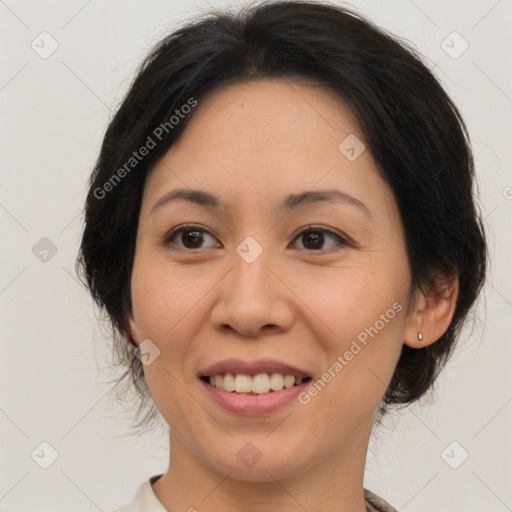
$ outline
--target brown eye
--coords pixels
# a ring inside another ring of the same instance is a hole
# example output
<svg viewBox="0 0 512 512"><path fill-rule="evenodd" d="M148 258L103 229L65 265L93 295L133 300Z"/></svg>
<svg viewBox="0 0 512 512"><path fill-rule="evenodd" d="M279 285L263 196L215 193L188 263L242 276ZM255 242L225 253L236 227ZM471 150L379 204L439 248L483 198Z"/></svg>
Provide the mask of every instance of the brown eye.
<svg viewBox="0 0 512 512"><path fill-rule="evenodd" d="M216 240L209 232L197 226L183 226L173 229L164 239L164 245L168 247L173 246L178 249L193 250L209 248L213 246L204 246L205 241L209 238L214 241ZM294 240L302 240L302 248L308 251L314 251L318 252L334 248L338 246L344 246L348 245L347 241L339 235L327 229L311 226L298 234ZM331 239L331 245L324 248L324 244Z"/></svg>
<svg viewBox="0 0 512 512"><path fill-rule="evenodd" d="M175 229L166 237L164 242L166 246L169 245L174 245L184 249L201 249L205 248L202 245L208 237L214 240L216 239L206 231L196 226L182 226L181 228Z"/></svg>
<svg viewBox="0 0 512 512"><path fill-rule="evenodd" d="M331 231L324 228L316 228L311 226L298 234L296 238L297 239L301 240L304 248L311 251L318 251L326 249L330 249L337 246L344 246L348 244L342 237ZM329 239L334 240L334 244L329 247L323 247L324 243Z"/></svg>

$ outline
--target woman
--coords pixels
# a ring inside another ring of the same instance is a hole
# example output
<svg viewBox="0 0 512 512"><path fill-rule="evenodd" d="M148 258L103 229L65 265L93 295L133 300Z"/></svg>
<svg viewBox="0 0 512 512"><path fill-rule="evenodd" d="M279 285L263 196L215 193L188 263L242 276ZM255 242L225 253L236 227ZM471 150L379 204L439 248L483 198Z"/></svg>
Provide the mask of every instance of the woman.
<svg viewBox="0 0 512 512"><path fill-rule="evenodd" d="M91 181L85 209L85 226L78 263L93 297L108 315L114 329L116 354L140 396L141 427L160 414L169 426L170 453L168 470L141 483L131 503L118 512L180 510L389 511L395 508L362 487L366 454L372 428L390 405L412 403L428 392L453 348L459 332L478 295L485 276L486 250L482 224L473 199L474 170L466 129L456 107L413 51L359 16L341 7L309 2L271 2L232 14L214 13L171 34L149 54L107 131Z"/></svg>

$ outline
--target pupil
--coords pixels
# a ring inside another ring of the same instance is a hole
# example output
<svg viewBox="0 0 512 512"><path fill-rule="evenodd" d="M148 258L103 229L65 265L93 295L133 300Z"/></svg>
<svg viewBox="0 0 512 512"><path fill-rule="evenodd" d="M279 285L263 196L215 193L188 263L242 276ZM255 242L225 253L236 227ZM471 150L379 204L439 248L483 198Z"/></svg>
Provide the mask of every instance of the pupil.
<svg viewBox="0 0 512 512"><path fill-rule="evenodd" d="M196 230L194 231L188 231L184 232L185 236L185 240L184 242L186 246L190 241L195 248L195 243L196 245L199 240L199 246L202 238L201 232Z"/></svg>
<svg viewBox="0 0 512 512"><path fill-rule="evenodd" d="M320 248L322 244L323 234L319 232L309 232L309 233L305 235L306 239L306 240L314 242L311 244L308 243L304 244L307 248L308 245L312 246L309 248L317 249L320 245Z"/></svg>

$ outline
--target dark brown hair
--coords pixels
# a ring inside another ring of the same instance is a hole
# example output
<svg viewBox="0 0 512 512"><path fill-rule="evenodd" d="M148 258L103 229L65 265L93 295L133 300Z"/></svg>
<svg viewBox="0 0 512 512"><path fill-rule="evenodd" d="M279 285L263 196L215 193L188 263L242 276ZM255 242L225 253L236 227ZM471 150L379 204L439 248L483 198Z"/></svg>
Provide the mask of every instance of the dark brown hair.
<svg viewBox="0 0 512 512"><path fill-rule="evenodd" d="M451 352L462 325L476 299L485 278L486 246L481 219L475 206L473 161L466 127L457 109L433 75L411 48L357 14L338 6L314 2L276 1L245 8L236 13L220 12L209 13L172 33L157 45L143 62L128 92L107 129L96 165L92 173L85 209L85 226L76 268L99 306L107 315L113 328L116 363L126 369L119 383L126 380L134 385L140 399L139 412L148 411L138 425L143 425L157 414L145 382L142 363L133 354L135 345L128 332L127 320L131 312L130 282L142 194L147 174L184 130L194 111L181 116L175 126L171 121L191 99L198 102L214 89L229 84L259 78L305 78L336 91L356 116L365 138L365 142L383 178L393 189L404 227L413 288L431 286L438 274L455 269L459 280L459 291L454 316L447 330L437 342L420 349L404 346L392 380L383 400L382 411L390 404L406 404L417 400L430 388ZM128 169L125 165L161 126L158 143L146 156Z"/></svg>

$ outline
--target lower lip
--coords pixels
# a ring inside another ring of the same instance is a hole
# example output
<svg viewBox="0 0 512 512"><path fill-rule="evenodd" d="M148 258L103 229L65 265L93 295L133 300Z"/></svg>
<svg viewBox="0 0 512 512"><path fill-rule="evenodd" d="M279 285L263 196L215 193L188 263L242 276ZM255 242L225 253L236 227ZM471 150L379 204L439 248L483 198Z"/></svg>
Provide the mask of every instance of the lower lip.
<svg viewBox="0 0 512 512"><path fill-rule="evenodd" d="M248 395L240 394L219 389L200 379L207 393L220 405L227 410L234 413L242 415L258 415L272 412L290 402L300 394L313 380L310 380L292 388L275 391L259 395Z"/></svg>

